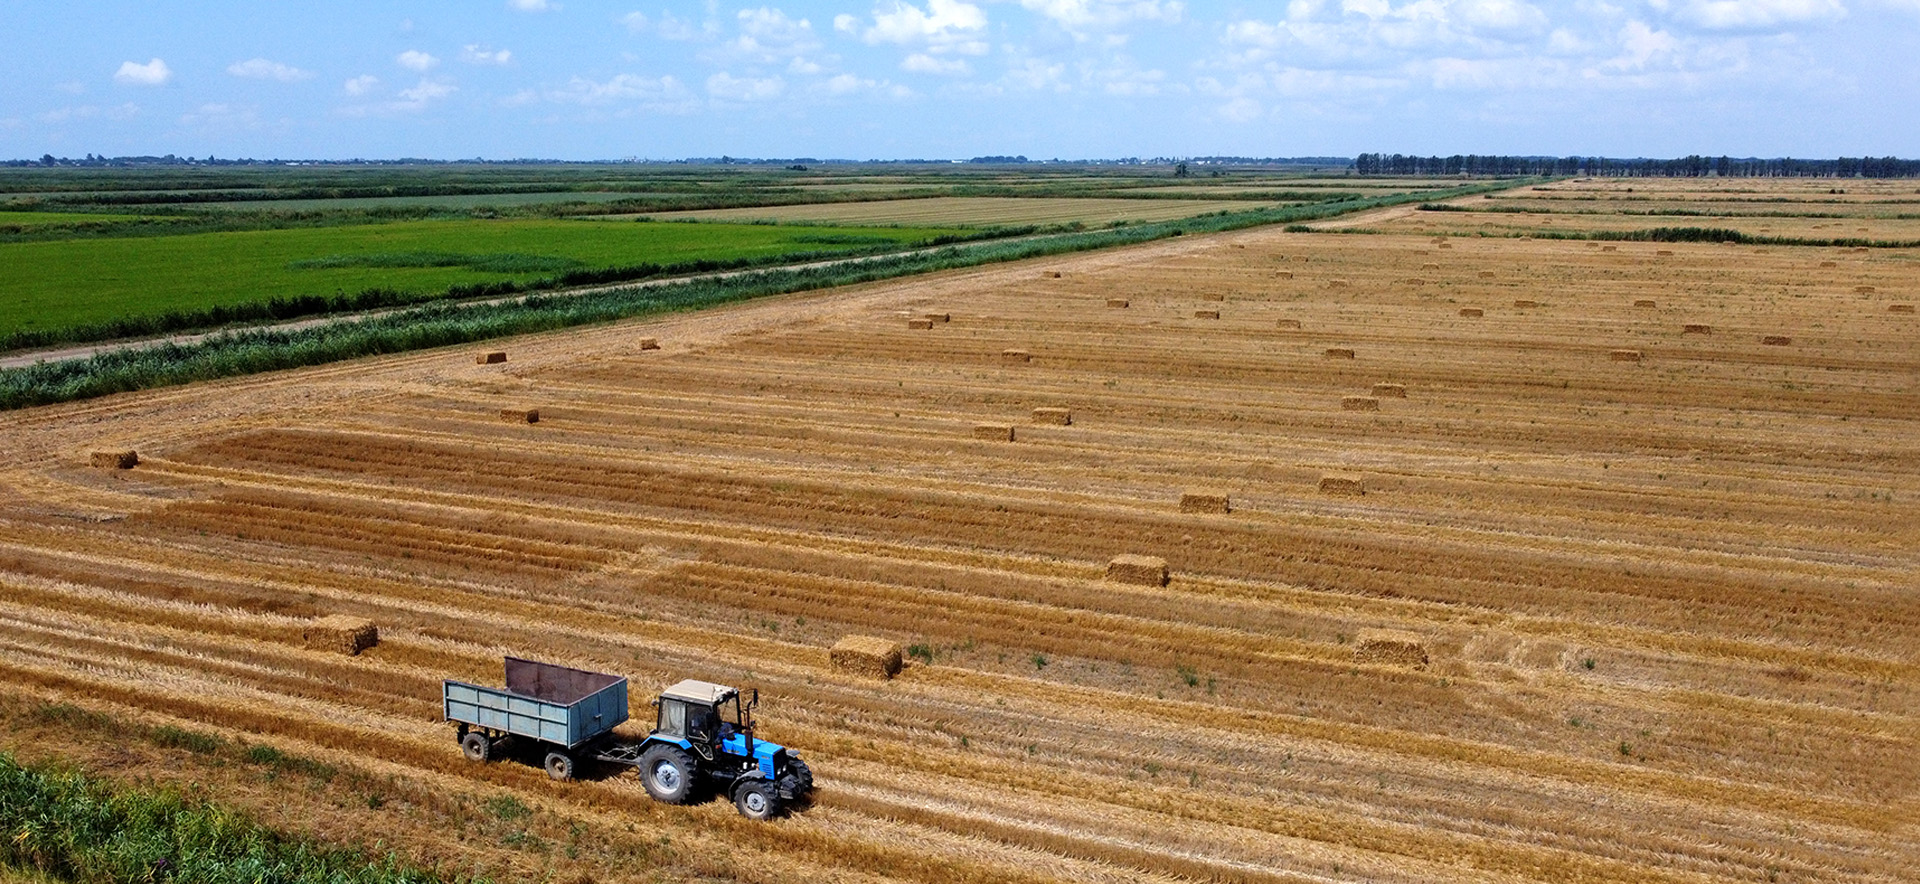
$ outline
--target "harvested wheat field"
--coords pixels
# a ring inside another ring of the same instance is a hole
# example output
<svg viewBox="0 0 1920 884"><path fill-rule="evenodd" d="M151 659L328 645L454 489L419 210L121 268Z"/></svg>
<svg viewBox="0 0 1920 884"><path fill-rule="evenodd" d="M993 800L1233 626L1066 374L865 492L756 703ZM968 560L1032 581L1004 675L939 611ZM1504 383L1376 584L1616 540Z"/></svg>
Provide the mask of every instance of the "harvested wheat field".
<svg viewBox="0 0 1920 884"><path fill-rule="evenodd" d="M8 749L167 782L193 781L269 820L500 878L565 880L1647 882L1912 880L1920 844L1920 319L1888 311L1920 287L1914 254L1879 250L1818 269L1831 250L1640 244L1605 253L1573 240L1463 239L1437 263L1427 236L1298 234L1265 229L773 299L697 314L510 340L511 362L477 365L470 348L390 357L0 415L0 732ZM760 689L762 736L798 748L820 778L814 805L772 824L744 821L722 800L680 809L650 802L629 771L553 784L534 763L467 763L438 715L440 678L497 683L502 653L629 675L638 719L657 689L687 676ZM121 741L69 709L268 747L335 772L213 762L184 740ZM831 649L850 634L905 649L907 666L890 680L835 667ZM326 616L377 624L378 641L352 656L303 642L302 627ZM1162 557L1170 580L1108 580L1118 556ZM1375 411L1341 406L1386 379L1414 393ZM1195 487L1232 498L1229 512L1186 513L1171 503ZM1460 304L1505 304L1522 295L1547 306L1460 319ZM89 452L138 450L132 469L94 469ZM1198 321L1195 304L1229 294L1234 310ZM951 310L934 335L900 320ZM1036 408L1071 409L1071 422L1032 421ZM499 418L538 402L538 425Z"/></svg>

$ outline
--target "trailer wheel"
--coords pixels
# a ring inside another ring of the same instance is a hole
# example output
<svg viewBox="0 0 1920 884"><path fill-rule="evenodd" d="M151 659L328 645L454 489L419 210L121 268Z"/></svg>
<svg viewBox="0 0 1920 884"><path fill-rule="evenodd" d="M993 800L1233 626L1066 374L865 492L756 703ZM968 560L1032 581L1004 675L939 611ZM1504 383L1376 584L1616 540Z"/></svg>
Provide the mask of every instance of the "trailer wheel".
<svg viewBox="0 0 1920 884"><path fill-rule="evenodd" d="M468 760L478 762L487 762L491 755L492 744L490 739L484 734L476 732L469 732L461 738L460 743L463 753Z"/></svg>
<svg viewBox="0 0 1920 884"><path fill-rule="evenodd" d="M566 781L572 779L574 768L574 760L564 752L554 751L546 755L544 763L545 770L550 778L557 781Z"/></svg>
<svg viewBox="0 0 1920 884"><path fill-rule="evenodd" d="M736 789L734 800L737 810L746 818L758 821L768 819L778 814L780 806L771 783L756 780L744 783Z"/></svg>
<svg viewBox="0 0 1920 884"><path fill-rule="evenodd" d="M639 770L644 787L655 800L677 805L686 803L692 795L696 770L692 756L675 746L657 742L643 753Z"/></svg>

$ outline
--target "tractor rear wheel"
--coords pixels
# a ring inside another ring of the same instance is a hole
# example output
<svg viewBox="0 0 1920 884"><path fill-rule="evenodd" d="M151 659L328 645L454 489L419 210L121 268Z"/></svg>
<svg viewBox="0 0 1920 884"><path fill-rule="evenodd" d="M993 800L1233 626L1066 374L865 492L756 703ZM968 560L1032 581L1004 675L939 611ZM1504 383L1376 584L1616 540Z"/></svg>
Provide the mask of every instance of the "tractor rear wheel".
<svg viewBox="0 0 1920 884"><path fill-rule="evenodd" d="M574 760L568 754L554 750L546 755L544 763L545 770L550 778L557 781L566 781L572 779L574 768Z"/></svg>
<svg viewBox="0 0 1920 884"><path fill-rule="evenodd" d="M484 733L470 732L461 737L460 743L463 753L468 760L478 762L487 762L491 756L492 742Z"/></svg>
<svg viewBox="0 0 1920 884"><path fill-rule="evenodd" d="M744 783L737 787L734 797L734 802L738 811L746 818L758 821L771 818L779 813L780 804L772 783L756 780Z"/></svg>
<svg viewBox="0 0 1920 884"><path fill-rule="evenodd" d="M655 800L674 805L686 803L692 796L696 773L695 763L691 755L679 747L657 742L642 754L639 772L646 790Z"/></svg>

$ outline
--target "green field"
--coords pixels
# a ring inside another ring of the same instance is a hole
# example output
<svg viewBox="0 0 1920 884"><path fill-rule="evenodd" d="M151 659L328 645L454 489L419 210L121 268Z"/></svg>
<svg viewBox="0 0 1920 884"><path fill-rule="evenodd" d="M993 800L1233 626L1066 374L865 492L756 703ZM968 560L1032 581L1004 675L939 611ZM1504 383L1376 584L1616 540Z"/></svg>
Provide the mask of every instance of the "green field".
<svg viewBox="0 0 1920 884"><path fill-rule="evenodd" d="M441 292L451 286L508 280L523 283L570 270L700 261L731 261L813 253L844 253L905 246L964 231L941 228L830 228L724 224L618 223L519 219L427 221L333 227L255 230L170 236L0 243L0 335L26 330L43 331L126 318L266 301L279 296L351 294L374 287L409 292Z"/></svg>
<svg viewBox="0 0 1920 884"><path fill-rule="evenodd" d="M137 220L142 216L126 214L112 214L69 212L38 212L0 211L0 229L12 227L27 227L103 223Z"/></svg>

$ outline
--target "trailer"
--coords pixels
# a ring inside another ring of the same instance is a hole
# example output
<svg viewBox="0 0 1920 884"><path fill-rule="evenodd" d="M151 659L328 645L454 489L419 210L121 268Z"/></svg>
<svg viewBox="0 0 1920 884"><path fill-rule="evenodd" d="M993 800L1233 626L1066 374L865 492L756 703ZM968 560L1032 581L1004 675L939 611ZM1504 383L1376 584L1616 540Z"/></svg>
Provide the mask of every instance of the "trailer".
<svg viewBox="0 0 1920 884"><path fill-rule="evenodd" d="M756 819L770 818L810 794L813 784L810 768L786 747L754 738L753 708L757 705L757 690L745 702L736 688L688 679L665 689L654 702L657 723L645 738L637 741L618 738L613 729L629 719L628 682L623 677L512 657L504 658L504 689L445 679L443 683L443 712L467 758L480 763L495 759L503 746L517 745L544 752L543 766L551 779L572 780L578 762L591 761L636 768L650 796L667 803L684 804L709 785L732 800L743 815Z"/></svg>

